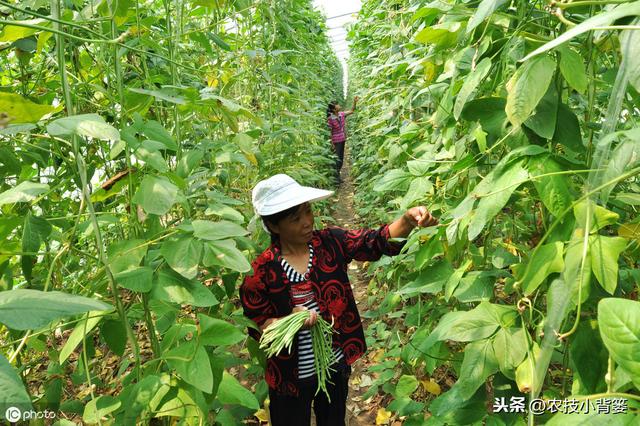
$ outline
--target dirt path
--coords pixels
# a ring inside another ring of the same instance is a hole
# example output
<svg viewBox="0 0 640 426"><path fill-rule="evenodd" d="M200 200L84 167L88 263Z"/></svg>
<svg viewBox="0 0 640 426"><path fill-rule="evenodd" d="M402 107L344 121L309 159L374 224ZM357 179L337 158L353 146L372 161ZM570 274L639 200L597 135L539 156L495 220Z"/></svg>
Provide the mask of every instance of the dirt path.
<svg viewBox="0 0 640 426"><path fill-rule="evenodd" d="M375 424L377 406L374 402L363 400L362 396L368 388L369 377L366 373L366 369L370 362L366 355L352 366L353 370L350 381L349 396L347 402L347 426L370 426ZM354 186L350 172L350 153L347 145L342 173L343 181L336 192L337 200L333 213L337 225L349 229L354 229L362 226L355 212L353 199L354 195ZM349 274L359 312L361 314L367 310L367 290L368 280L362 266L362 262L353 261L349 267ZM364 326L366 331L369 320L363 319Z"/></svg>

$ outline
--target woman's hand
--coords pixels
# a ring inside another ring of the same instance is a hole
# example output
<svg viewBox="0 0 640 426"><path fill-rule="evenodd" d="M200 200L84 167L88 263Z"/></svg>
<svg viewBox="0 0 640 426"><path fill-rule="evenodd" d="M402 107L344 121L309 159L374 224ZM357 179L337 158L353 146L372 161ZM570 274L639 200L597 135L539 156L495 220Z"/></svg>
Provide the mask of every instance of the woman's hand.
<svg viewBox="0 0 640 426"><path fill-rule="evenodd" d="M425 206L419 206L411 208L405 212L404 216L409 222L413 226L425 227L434 226L438 224L438 220L432 216Z"/></svg>
<svg viewBox="0 0 640 426"><path fill-rule="evenodd" d="M303 329L309 329L317 322L318 318L317 312L314 310L309 310L310 314L308 319L303 323ZM297 312L309 309L303 306L298 306L293 308L292 312Z"/></svg>
<svg viewBox="0 0 640 426"><path fill-rule="evenodd" d="M422 206L414 207L406 211L404 215L389 225L390 238L406 238L415 226L423 227L433 226L438 224L438 220L430 214L426 207Z"/></svg>

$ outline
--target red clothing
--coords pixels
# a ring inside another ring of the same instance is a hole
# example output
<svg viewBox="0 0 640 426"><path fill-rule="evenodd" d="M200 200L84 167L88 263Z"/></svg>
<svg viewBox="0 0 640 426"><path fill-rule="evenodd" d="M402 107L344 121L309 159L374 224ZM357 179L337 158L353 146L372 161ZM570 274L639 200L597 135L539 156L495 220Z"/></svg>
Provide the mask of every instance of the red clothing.
<svg viewBox="0 0 640 426"><path fill-rule="evenodd" d="M345 126L346 122L346 114L343 112L339 112L337 116L333 115L328 116L327 123L331 131L331 139L332 143L336 143L345 142L346 138Z"/></svg>
<svg viewBox="0 0 640 426"><path fill-rule="evenodd" d="M377 260L383 255L397 255L404 244L389 242L388 224L374 230L360 230L350 231L339 228L330 228L314 232L311 242L314 250L313 260L307 279L319 305L320 314L328 322L334 321L334 327L337 332L333 337L333 346L341 348L349 365L362 356L366 349L363 329L347 273L347 266L352 260L369 261ZM292 289L285 272L278 260L280 249L277 244L272 244L252 263L253 276L246 276L240 288L240 299L246 316L260 326L269 318L278 318L290 314L293 308ZM266 380L270 388L281 394L299 396L298 378L297 339L295 339L291 354L284 349L279 355L267 359ZM259 333L251 328L250 333L254 338L259 339Z"/></svg>

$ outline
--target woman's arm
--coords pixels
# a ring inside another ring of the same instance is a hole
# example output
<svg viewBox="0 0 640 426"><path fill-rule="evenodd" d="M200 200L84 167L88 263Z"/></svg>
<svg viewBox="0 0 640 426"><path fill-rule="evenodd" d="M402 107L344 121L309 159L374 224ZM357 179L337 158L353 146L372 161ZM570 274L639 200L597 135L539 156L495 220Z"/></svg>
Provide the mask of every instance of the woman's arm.
<svg viewBox="0 0 640 426"><path fill-rule="evenodd" d="M439 221L430 214L426 207L422 206L418 207L414 207L408 210L398 219L389 225L390 238L403 238L409 235L412 229L417 226L422 227L435 226Z"/></svg>
<svg viewBox="0 0 640 426"><path fill-rule="evenodd" d="M354 98L352 108L351 110L347 111L344 112L345 115L349 115L353 113L354 112L356 108L357 102L359 99L359 97L357 96L355 97Z"/></svg>

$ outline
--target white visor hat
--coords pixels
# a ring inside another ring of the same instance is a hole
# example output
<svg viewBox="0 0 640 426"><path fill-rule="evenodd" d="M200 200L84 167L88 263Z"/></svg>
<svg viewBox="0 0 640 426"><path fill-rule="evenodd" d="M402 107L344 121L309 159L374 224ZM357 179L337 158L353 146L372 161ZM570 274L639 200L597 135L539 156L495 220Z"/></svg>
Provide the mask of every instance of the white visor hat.
<svg viewBox="0 0 640 426"><path fill-rule="evenodd" d="M330 197L335 192L310 187L302 186L289 176L285 174L278 174L261 181L252 189L252 204L257 214L261 216L269 216L307 202L319 201Z"/></svg>

